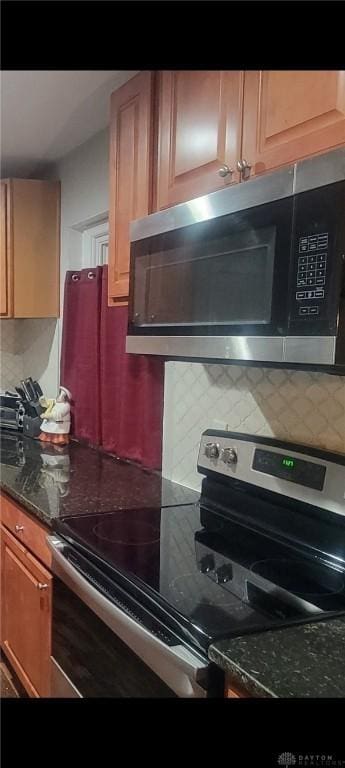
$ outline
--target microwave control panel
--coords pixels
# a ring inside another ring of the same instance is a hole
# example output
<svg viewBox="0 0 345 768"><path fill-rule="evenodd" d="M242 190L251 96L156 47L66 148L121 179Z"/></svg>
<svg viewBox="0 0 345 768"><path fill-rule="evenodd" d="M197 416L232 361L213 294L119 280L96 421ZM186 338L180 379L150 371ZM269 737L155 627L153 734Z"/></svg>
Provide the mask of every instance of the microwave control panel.
<svg viewBox="0 0 345 768"><path fill-rule="evenodd" d="M297 306L298 317L302 319L312 315L319 315L322 310L322 304L325 300L327 288L327 266L329 235L328 231L318 234L307 234L298 238L298 247L296 281L295 285L296 289L295 297Z"/></svg>
<svg viewBox="0 0 345 768"><path fill-rule="evenodd" d="M294 203L293 246L289 293L289 334L293 336L305 335L336 336L343 269L342 257L345 247L345 222L343 213L345 202L345 180L295 195Z"/></svg>

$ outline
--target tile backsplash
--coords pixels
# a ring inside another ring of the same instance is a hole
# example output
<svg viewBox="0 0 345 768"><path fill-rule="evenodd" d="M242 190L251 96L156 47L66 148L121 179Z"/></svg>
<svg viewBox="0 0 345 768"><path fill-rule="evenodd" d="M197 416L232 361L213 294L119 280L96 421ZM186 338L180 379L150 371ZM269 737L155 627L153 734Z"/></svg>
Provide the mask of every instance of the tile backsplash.
<svg viewBox="0 0 345 768"><path fill-rule="evenodd" d="M235 431L276 437L345 453L345 377L335 376L323 373L226 365L208 365L184 362L168 362L165 367L164 437L163 442L163 476L199 491L202 478L196 471L196 466L200 436L206 428L225 428Z"/></svg>
<svg viewBox="0 0 345 768"><path fill-rule="evenodd" d="M18 384L23 377L23 357L21 353L18 335L18 320L8 319L2 319L0 322L0 349L1 353L0 370L0 386L1 392Z"/></svg>
<svg viewBox="0 0 345 768"><path fill-rule="evenodd" d="M55 354L56 319L52 318L32 319L0 319L0 351L1 355L0 368L0 387L1 391L12 388L20 383L20 380L29 376L39 381L44 388L45 381L53 392L46 393L50 396L54 395L57 384L56 377L51 375L54 369L51 358L53 351Z"/></svg>

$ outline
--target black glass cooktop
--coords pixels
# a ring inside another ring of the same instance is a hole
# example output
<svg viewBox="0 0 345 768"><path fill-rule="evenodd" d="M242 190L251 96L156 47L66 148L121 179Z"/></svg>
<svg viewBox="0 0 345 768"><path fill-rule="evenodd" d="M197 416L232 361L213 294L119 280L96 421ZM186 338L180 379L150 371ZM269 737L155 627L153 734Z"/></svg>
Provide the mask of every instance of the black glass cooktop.
<svg viewBox="0 0 345 768"><path fill-rule="evenodd" d="M204 649L213 641L223 636L234 636L275 626L323 617L325 613L345 611L345 564L321 562L303 549L299 550L231 520L212 514L212 525L205 527L201 522L199 505L186 505L171 507L120 511L66 518L55 522L56 531L95 562L105 573L158 614L163 615L166 624L177 628L197 646Z"/></svg>

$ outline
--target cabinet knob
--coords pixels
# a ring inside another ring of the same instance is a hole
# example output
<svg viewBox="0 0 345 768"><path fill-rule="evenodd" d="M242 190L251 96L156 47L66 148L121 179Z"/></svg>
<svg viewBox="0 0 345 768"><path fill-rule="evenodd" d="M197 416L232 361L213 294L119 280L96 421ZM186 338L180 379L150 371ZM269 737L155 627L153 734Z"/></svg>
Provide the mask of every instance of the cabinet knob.
<svg viewBox="0 0 345 768"><path fill-rule="evenodd" d="M218 173L220 177L225 177L229 175L232 175L234 171L231 169L225 164L221 166L218 172Z"/></svg>
<svg viewBox="0 0 345 768"><path fill-rule="evenodd" d="M240 173L241 173L243 181L250 177L251 168L252 166L244 159L237 161L237 168Z"/></svg>
<svg viewBox="0 0 345 768"><path fill-rule="evenodd" d="M37 588L40 590L44 590L48 588L48 584L44 583L40 583L40 581L37 585Z"/></svg>
<svg viewBox="0 0 345 768"><path fill-rule="evenodd" d="M20 532L24 530L24 526L16 524L15 526L15 530L16 532Z"/></svg>

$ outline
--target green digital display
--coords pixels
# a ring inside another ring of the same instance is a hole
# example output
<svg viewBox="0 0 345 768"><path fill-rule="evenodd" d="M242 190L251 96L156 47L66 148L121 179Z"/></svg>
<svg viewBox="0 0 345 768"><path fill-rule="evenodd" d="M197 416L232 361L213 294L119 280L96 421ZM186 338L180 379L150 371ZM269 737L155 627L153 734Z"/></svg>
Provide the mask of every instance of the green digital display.
<svg viewBox="0 0 345 768"><path fill-rule="evenodd" d="M309 461L299 458L286 455L270 450L263 450L256 447L253 462L253 469L259 472L291 482L321 491L323 490L324 482L326 471L326 467L313 461Z"/></svg>

